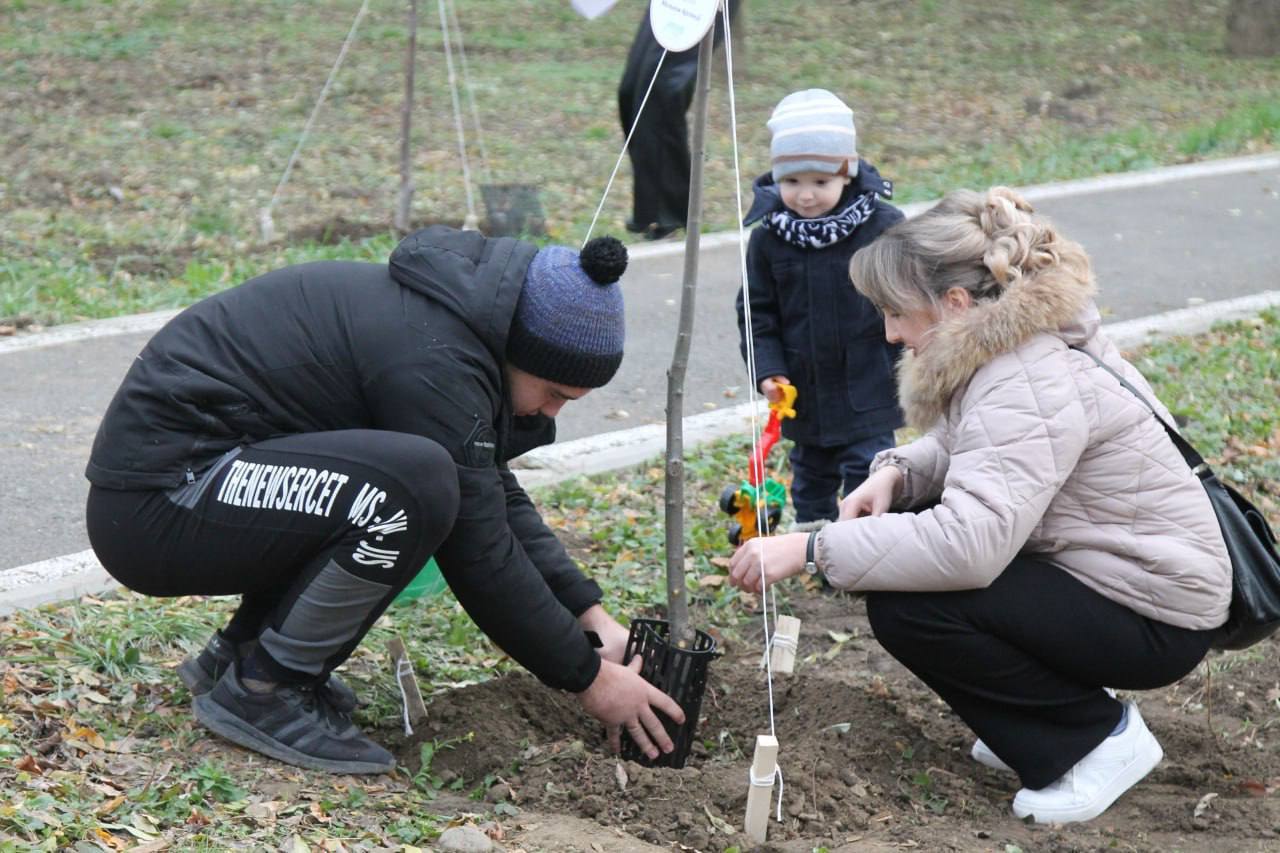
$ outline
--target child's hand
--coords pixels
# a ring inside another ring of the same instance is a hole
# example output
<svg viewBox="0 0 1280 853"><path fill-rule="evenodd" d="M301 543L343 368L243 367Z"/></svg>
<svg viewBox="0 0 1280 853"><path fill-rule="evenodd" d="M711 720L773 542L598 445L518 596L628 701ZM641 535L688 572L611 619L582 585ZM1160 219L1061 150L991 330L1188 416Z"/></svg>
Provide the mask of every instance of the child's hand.
<svg viewBox="0 0 1280 853"><path fill-rule="evenodd" d="M789 379L784 376L775 376L761 381L760 386L760 391L766 398L769 403L776 403L785 399L781 386L790 385Z"/></svg>

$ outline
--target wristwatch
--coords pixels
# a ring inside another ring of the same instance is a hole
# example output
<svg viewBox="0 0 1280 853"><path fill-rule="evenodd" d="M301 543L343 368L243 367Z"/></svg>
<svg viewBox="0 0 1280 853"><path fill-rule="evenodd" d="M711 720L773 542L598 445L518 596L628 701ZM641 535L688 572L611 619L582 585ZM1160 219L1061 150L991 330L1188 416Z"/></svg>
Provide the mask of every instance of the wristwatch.
<svg viewBox="0 0 1280 853"><path fill-rule="evenodd" d="M819 531L812 531L809 535L806 546L806 553L804 567L805 572L811 576L819 577L821 574L816 563L816 539Z"/></svg>

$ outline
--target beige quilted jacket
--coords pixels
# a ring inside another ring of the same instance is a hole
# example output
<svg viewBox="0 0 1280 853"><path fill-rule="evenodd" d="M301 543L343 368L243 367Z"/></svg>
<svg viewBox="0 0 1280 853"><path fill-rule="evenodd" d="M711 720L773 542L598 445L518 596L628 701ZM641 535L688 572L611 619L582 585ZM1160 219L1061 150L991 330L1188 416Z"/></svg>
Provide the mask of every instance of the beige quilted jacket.
<svg viewBox="0 0 1280 853"><path fill-rule="evenodd" d="M1204 490L1150 411L1085 354L1068 350L1068 343L1091 351L1155 401L1148 384L1102 333L1090 286L1073 293L1038 293L1033 280L938 326L927 347L904 359L899 371L900 396L910 424L927 431L918 441L878 454L871 470L892 464L904 472L904 490L894 510L939 501L933 508L833 523L817 539L817 563L835 587L857 591L945 591L986 587L1020 551L1055 563L1104 596L1160 622L1193 629L1210 629L1225 622L1230 598L1230 567L1222 537Z"/></svg>

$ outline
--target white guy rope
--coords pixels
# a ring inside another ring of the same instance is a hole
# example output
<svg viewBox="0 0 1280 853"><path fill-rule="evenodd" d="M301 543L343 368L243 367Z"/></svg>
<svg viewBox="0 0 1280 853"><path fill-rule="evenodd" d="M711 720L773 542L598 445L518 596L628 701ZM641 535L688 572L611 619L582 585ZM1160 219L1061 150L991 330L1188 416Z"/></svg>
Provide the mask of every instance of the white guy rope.
<svg viewBox="0 0 1280 853"><path fill-rule="evenodd" d="M757 457L761 436L756 395L758 386L754 354L754 342L749 291L746 270L746 236L741 187L742 183L739 157L730 16L726 4L722 1L720 9L725 28L724 36L733 160L735 194L739 237L740 285L743 294L744 318L749 379L749 398L751 417L752 447L752 465ZM762 619L764 636L770 734L776 736L774 692L770 650L775 639L771 634L769 619L771 600L763 548L763 538L769 534L767 524L767 508L764 501L757 500L757 536L754 540L760 561L762 592ZM782 822L782 774L780 764L776 764L776 772L779 782L776 821ZM764 459L760 459L759 489L765 482ZM772 776L767 783L751 777L751 785L772 784Z"/></svg>
<svg viewBox="0 0 1280 853"><path fill-rule="evenodd" d="M283 189L287 183L297 159L308 137L320 109L344 60L346 54L354 38L360 23L369 8L369 0L363 0L315 104L267 206L260 211L260 225L263 241L269 241L274 236L274 224L272 218L272 211Z"/></svg>
<svg viewBox="0 0 1280 853"><path fill-rule="evenodd" d="M463 120L453 59L446 0L438 0L438 6L451 96L460 157L462 166L467 212L464 229L475 229L478 224L476 213L469 160L467 155Z"/></svg>
<svg viewBox="0 0 1280 853"><path fill-rule="evenodd" d="M601 199L583 241L582 246L584 247L590 238L622 162L627 152L631 140L658 75L667 54L665 47L655 68L654 74L644 95L632 123L632 127L625 139L621 151L610 176Z"/></svg>
<svg viewBox="0 0 1280 853"><path fill-rule="evenodd" d="M762 777L755 776L752 768L748 768L748 775L750 784L755 787L771 787L775 778L777 779L779 788L776 803L776 822L782 822L782 809L784 785L782 769L777 765L775 759L775 768L773 773Z"/></svg>
<svg viewBox="0 0 1280 853"><path fill-rule="evenodd" d="M458 47L464 87L466 91L474 125L476 130L476 140L480 155L481 168L484 183L493 183L484 139L484 135L476 103L474 91L469 73L469 67L465 50L463 32L458 19L454 0L448 0L448 9Z"/></svg>

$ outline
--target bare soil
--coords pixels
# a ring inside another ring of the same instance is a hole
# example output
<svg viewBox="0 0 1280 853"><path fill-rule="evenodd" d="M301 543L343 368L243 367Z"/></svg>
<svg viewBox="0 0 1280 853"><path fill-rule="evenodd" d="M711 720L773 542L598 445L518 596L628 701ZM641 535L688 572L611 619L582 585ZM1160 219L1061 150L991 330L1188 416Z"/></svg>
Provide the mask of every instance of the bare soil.
<svg viewBox="0 0 1280 853"><path fill-rule="evenodd" d="M689 850L860 851L919 849L929 851L1280 851L1280 752L1272 736L1280 711L1280 661L1274 639L1244 652L1213 654L1195 673L1166 689L1133 695L1165 751L1165 762L1100 818L1086 825L1050 826L1026 825L1012 816L1009 803L1018 786L1014 777L979 766L968 757L973 735L925 686L884 652L870 634L862 602L846 595L813 594L792 607L803 623L796 673L773 678L773 712L784 783L781 823L770 819L767 844L754 846L741 832L755 735L769 733L768 685L760 663L759 633L725 649L712 667L694 751L684 769L646 768L610 755L597 724L580 712L573 698L546 689L524 673L435 696L428 723L400 748L402 762L416 772L422 740L465 739L437 753L430 770L445 781L488 785L490 806L506 801L520 810L505 823L501 846L529 851Z"/></svg>

